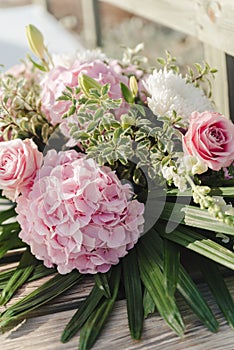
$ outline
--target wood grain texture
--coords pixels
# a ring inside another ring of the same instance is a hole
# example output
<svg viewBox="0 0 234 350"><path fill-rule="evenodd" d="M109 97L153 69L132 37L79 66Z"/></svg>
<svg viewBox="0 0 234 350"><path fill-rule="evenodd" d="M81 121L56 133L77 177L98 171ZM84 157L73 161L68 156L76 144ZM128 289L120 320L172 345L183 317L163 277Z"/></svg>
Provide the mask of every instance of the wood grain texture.
<svg viewBox="0 0 234 350"><path fill-rule="evenodd" d="M104 329L100 338L92 349L103 350L113 349L122 350L126 349L131 350L135 349L154 350L160 349L173 350L219 350L217 349L233 350L233 331L227 324L218 308L215 304L209 291L205 284L200 284L200 289L213 310L220 324L220 329L218 333L213 334L208 331L192 313L183 300L179 298L179 306L185 321L186 327L186 332L183 339L178 338L168 327L163 320L158 314L153 315L145 320L142 341L133 341L129 335L125 300L118 301L115 306L108 322ZM79 303L89 291L92 284L91 279L86 279L85 281L68 292L62 297L58 298L53 302L37 311L34 316L26 321L10 332L0 335L1 349L6 350L30 350L33 348L37 350L72 350L77 348L79 336L74 337L69 343L65 344L60 343L60 336L65 326L74 313L76 308ZM234 298L234 277L227 277L226 281ZM30 288L34 288L38 282L34 282ZM24 294L28 291L29 285L26 290L20 291ZM46 312L53 312L46 316Z"/></svg>
<svg viewBox="0 0 234 350"><path fill-rule="evenodd" d="M233 56L234 56L234 41L229 39L234 35L234 4L233 0L219 0L215 1L203 0L179 0L181 1L170 0L102 0L136 15L138 15L168 27L196 37L201 41L208 44Z"/></svg>
<svg viewBox="0 0 234 350"><path fill-rule="evenodd" d="M218 69L218 71L215 75L215 79L211 81L212 85L212 98L215 102L216 110L228 117L230 117L229 105L228 86L227 69L226 60L226 56L224 52L218 49L217 49L210 45L204 43L204 54L205 60L209 63L210 67Z"/></svg>

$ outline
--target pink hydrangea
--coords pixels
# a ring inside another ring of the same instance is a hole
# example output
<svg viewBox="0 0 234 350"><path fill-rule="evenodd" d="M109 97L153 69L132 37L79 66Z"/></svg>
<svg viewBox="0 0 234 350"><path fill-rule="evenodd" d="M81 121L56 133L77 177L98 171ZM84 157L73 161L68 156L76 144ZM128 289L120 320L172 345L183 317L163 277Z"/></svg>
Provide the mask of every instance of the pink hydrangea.
<svg viewBox="0 0 234 350"><path fill-rule="evenodd" d="M19 194L29 190L37 171L40 167L42 163L42 153L39 152L37 147L35 143L30 139L26 139L22 141L21 139L16 139L9 141L4 141L0 142L0 189L2 189L5 196L14 202L19 195Z"/></svg>
<svg viewBox="0 0 234 350"><path fill-rule="evenodd" d="M29 195L18 197L17 206L18 220L22 229L20 235L21 239L30 245L32 253L48 267L57 266L59 273L64 274L68 273L74 269L78 269L82 273L88 273L107 272L112 264L117 264L120 258L126 255L128 250L132 248L137 241L143 231L144 217L143 219L144 205L136 200L132 200L132 193L130 185L121 183L114 172L109 167L99 167L94 160L88 159L83 155L72 150L58 153L54 150L50 150L45 157L44 164L35 179L34 184Z"/></svg>
<svg viewBox="0 0 234 350"><path fill-rule="evenodd" d="M48 120L54 125L61 123L63 114L68 111L71 104L71 101L58 101L57 98L61 96L63 91L67 88L65 86L74 87L78 85L78 78L81 74L85 74L102 84L110 83L110 89L109 94L111 98L118 99L122 97L120 82L128 85L128 78L122 74L120 67L117 63L113 64L108 64L98 59L91 62L81 63L76 59L70 68L59 66L53 68L42 82L42 91L41 95L42 99L42 110L45 114ZM127 104L123 102L120 109L122 112L126 111Z"/></svg>

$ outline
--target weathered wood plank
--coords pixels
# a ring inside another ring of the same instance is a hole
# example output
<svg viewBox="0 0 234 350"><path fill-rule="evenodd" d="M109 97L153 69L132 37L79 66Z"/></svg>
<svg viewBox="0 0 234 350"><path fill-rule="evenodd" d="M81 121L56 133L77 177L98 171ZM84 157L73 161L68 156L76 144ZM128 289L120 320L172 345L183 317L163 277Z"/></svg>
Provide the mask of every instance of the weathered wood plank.
<svg viewBox="0 0 234 350"><path fill-rule="evenodd" d="M225 116L230 117L229 106L228 82L227 73L226 56L224 52L217 49L210 45L206 44L204 46L204 54L206 62L208 62L211 67L218 69L218 71L215 76L215 80L212 81L212 98L215 102L216 108L217 111L224 114Z"/></svg>
<svg viewBox="0 0 234 350"><path fill-rule="evenodd" d="M234 35L234 5L233 0L220 0L216 1L200 0L179 0L181 1L169 0L101 0L128 11L136 15L141 16L168 27L196 37L203 42L211 45L229 54L234 56L234 41L229 39Z"/></svg>
<svg viewBox="0 0 234 350"><path fill-rule="evenodd" d="M124 299L117 302L109 321L93 349L104 350L108 350L112 348L119 350L128 349L157 350L161 349L174 350L217 350L222 348L226 350L233 350L233 332L227 324L218 308L214 303L206 285L200 283L200 290L209 302L220 324L220 331L215 334L209 332L192 313L182 299L179 299L179 305L187 327L185 335L183 339L178 338L167 326L160 316L156 314L148 318L145 322L143 336L141 341L134 341L130 338L128 328L126 307ZM59 340L62 331L67 323L74 313L74 310L67 311L57 312L53 314L36 317L31 318L19 326L16 330L0 335L1 348L5 350L31 350L33 347L38 350L70 350L77 349L78 337L73 338L68 344L61 344ZM234 277L229 277L225 279L234 298ZM73 294L72 299L75 299L75 290ZM80 293L78 286L77 292Z"/></svg>
<svg viewBox="0 0 234 350"><path fill-rule="evenodd" d="M96 0L82 0L82 4L83 24L83 33L85 41L86 46L91 49L96 48L96 47L101 45L100 28L98 12L98 5Z"/></svg>

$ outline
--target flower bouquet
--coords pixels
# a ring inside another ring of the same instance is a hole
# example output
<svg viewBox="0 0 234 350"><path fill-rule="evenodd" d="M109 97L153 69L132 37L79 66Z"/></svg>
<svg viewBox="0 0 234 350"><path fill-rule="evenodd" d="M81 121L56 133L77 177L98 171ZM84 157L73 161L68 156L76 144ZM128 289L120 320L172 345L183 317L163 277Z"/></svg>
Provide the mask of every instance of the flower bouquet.
<svg viewBox="0 0 234 350"><path fill-rule="evenodd" d="M49 276L47 281L31 293L5 308L0 316L0 324L3 331L12 327L29 316L33 310L50 301L77 284L81 285L85 274L93 277L93 286L89 295L81 304L64 330L60 340L65 343L80 330L80 349L90 349L104 326L116 300L126 298L130 333L133 339L140 339L144 318L157 311L176 334L183 336L185 326L176 302L179 293L204 325L212 332L216 332L219 325L213 313L191 277L191 258L202 272L218 305L230 326L234 328L234 304L223 278L223 273L234 269L233 237L234 233L234 125L229 119L217 112L211 98L211 81L216 71L207 65L196 64L182 76L174 58L168 52L165 58L157 59L162 68L150 68L145 57L141 55L142 45L126 50L121 61L111 59L98 50L88 51L72 56L51 55L44 44L44 38L38 29L29 24L26 31L30 47L36 58L29 57L21 64L1 74L0 91L1 108L0 177L1 199L9 205L0 215L0 255L2 263L15 252L18 266L0 273L1 305L6 305L20 287L27 282Z"/></svg>

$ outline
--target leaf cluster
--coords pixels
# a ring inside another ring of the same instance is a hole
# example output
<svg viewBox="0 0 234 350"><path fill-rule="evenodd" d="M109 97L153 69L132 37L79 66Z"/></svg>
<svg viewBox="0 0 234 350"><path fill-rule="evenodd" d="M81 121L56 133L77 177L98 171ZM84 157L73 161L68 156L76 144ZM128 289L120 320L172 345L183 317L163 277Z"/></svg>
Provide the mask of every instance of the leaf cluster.
<svg viewBox="0 0 234 350"><path fill-rule="evenodd" d="M105 85L100 89L90 89L88 95L82 95L77 99L75 95L77 91L70 89L63 94L62 99L71 100L71 107L64 117L74 114L72 121L68 121L71 137L89 157L93 158L101 165L107 164L114 167L118 163L126 166L130 162L136 163L136 169L141 168L149 178L158 180L158 175L160 175L162 166L170 163L175 164L174 159L178 143L181 144L181 136L179 131L174 125L180 126L180 118L175 114L173 118L165 117L156 118L149 109L137 104L128 107L128 111L122 114L118 120L116 114L121 104L122 100L114 100L109 97L108 93L109 89L109 85Z"/></svg>
<svg viewBox="0 0 234 350"><path fill-rule="evenodd" d="M35 138L45 143L53 131L53 127L42 114L40 106L40 89L33 76L28 80L22 74L22 77L16 77L10 74L6 74L1 77L0 82L1 93L0 108L1 130L1 134L5 140L16 138Z"/></svg>

